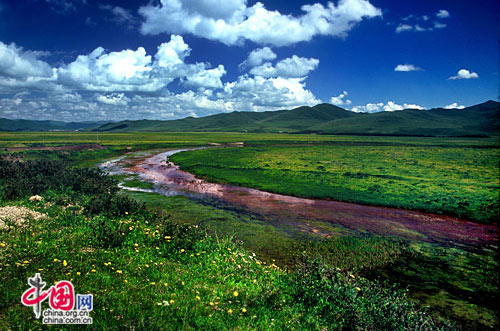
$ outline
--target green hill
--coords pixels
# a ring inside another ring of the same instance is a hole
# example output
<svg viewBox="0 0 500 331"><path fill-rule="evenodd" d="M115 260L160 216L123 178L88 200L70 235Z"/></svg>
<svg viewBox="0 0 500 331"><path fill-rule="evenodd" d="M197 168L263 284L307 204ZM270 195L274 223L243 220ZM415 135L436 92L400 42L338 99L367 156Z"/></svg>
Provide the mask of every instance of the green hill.
<svg viewBox="0 0 500 331"><path fill-rule="evenodd" d="M490 101L462 109L447 109L439 108L427 110L421 110L409 109L391 112L367 113L355 113L330 104L319 104L312 107L304 106L288 110L284 110L261 112L240 112L224 113L198 118L188 117L183 119L166 121L156 120L127 120L115 123L91 122L71 122L19 120L0 119L0 131L52 131L56 130L71 131L75 130L115 132L220 132L309 133L332 134L373 135L450 136L487 136L498 135L500 128L500 103L495 101Z"/></svg>
<svg viewBox="0 0 500 331"><path fill-rule="evenodd" d="M498 134L499 128L499 102L489 101L485 103L461 109L447 109L439 108L428 110L414 110L410 109L392 112L383 112L371 114L359 114L362 116L341 119L319 124L311 127L309 131L316 132L321 132L335 134L362 134L413 135L436 136L470 136L493 135Z"/></svg>
<svg viewBox="0 0 500 331"><path fill-rule="evenodd" d="M14 120L2 118L0 118L0 131L54 131L58 130L63 131L70 131L81 130L90 128L102 125L102 124L106 122L73 122L51 121L48 120L44 121L29 120L19 119Z"/></svg>
<svg viewBox="0 0 500 331"><path fill-rule="evenodd" d="M428 110L419 110L409 109L392 112L383 112L371 114L352 112L330 104L320 104L313 107L304 106L289 110L285 110L262 112L237 112L218 114L200 118L189 117L184 119L167 121L156 121L146 120L109 123L93 130L106 131L154 131L177 132L268 132L344 134L367 135L461 136L482 136L497 135L500 127L499 118L500 102L489 101L484 103L462 109L447 109L439 108Z"/></svg>

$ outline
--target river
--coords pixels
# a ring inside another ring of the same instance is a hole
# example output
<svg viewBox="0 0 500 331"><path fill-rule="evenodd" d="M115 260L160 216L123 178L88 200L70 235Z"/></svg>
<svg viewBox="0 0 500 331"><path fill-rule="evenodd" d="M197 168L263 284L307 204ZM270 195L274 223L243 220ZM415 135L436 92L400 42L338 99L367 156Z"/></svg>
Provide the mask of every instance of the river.
<svg viewBox="0 0 500 331"><path fill-rule="evenodd" d="M283 222L299 231L322 237L330 237L340 233L373 234L444 244L484 247L498 244L498 227L494 225L484 225L451 217L393 208L370 206L329 200L301 198L266 192L250 188L208 182L197 178L192 174L181 170L167 159L173 154L194 149L178 149L154 153L143 153L126 156L101 164L100 168L111 174L125 173L138 175L139 179L155 184L152 189L137 189L120 186L125 189L153 192L167 196L183 195L200 200L220 201L237 209L260 215L270 223L277 222L283 225ZM327 231L325 227L317 226L318 222L325 222L341 231Z"/></svg>

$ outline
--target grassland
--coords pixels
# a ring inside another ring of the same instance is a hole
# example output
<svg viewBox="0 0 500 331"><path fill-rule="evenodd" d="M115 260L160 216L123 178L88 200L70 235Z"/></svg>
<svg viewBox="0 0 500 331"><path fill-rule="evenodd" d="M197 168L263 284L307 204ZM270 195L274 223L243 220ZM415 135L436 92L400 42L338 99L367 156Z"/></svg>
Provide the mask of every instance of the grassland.
<svg viewBox="0 0 500 331"><path fill-rule="evenodd" d="M94 295L93 325L89 328L118 330L127 329L202 329L206 330L227 329L316 330L331 329L412 329L425 327L429 329L452 328L446 321L438 322L416 307L405 292L308 258L303 259L295 272L286 272L275 265L266 263L237 245L228 237L220 238L195 225L179 223L171 216L161 216L128 198L118 194L114 181L96 171L68 167L56 161L27 161L20 163L2 162L0 185L2 189L0 208L8 207L24 215L2 217L0 229L0 276L3 280L0 290L0 329L43 329L41 322L36 320L32 310L19 304L21 295L27 288L27 279L38 272L48 284L64 279L71 281L77 293L90 293ZM43 198L33 202L27 197L35 193L42 194ZM40 217L26 216L26 210L39 213ZM354 251L363 245L350 245L349 250ZM36 178L36 185L30 185L28 178ZM10 191L11 198L4 197Z"/></svg>
<svg viewBox="0 0 500 331"><path fill-rule="evenodd" d="M484 223L498 222L499 197L498 193L500 188L498 166L500 159L499 148L457 147L448 145L436 146L415 145L385 146L375 146L370 142L363 144L339 146L272 146L200 150L180 153L172 156L171 160L186 170L208 180L256 188L277 193L312 198L322 198L366 204L396 207L449 215Z"/></svg>
<svg viewBox="0 0 500 331"><path fill-rule="evenodd" d="M99 200L88 195L73 201L67 192L43 192L47 204L29 202L26 197L0 201L0 205L21 205L47 214L50 218L44 222L29 221L30 227L13 228L0 232L0 278L9 280L1 286L0 328L34 328L33 312L19 304L19 296L26 287L26 278L41 268L43 278L51 281L66 278L72 279L79 292L97 294L95 319L97 328L145 328L158 329L167 324L177 329L196 328L269 329L373 328L377 329L414 328L422 324L404 324L411 315L431 328L438 326L418 312L408 300L417 299L420 307L427 306L435 319L445 315L464 329L486 329L498 327L497 310L493 303L498 301L498 259L494 250L468 250L372 237L353 237L346 231L329 240L316 240L311 236L291 232L284 226L267 223L256 215L183 197L169 197L137 192L126 194L135 200L145 202L154 213L132 212L128 215L109 200L108 205L95 203ZM0 153L27 159L63 160L80 167L93 165L101 160L136 150L152 148L170 148L242 141L247 147L209 150L221 154L219 162L226 176L232 168L245 182L240 185L257 185L244 173L261 173L260 181L275 181L282 190L284 177L297 187L308 187L312 183L297 181L302 174L319 181L309 188L327 190L335 179L351 179L355 195L372 196L380 193L365 191L371 185L389 185L400 194L418 187L421 195L440 194L440 182L452 193L455 179L465 199L477 200L482 193L488 200L494 187L498 190L498 174L494 183L494 169L498 170L498 139L387 137L364 137L272 134L196 133L99 134L99 142L108 149L91 151L4 151L8 147L53 146L96 143L96 133L0 133ZM311 257L320 257L330 267L302 260L302 252ZM372 321L353 322L359 315L375 317L380 325ZM206 154L208 170L215 171L212 154ZM392 172L393 164L402 179L384 178ZM396 283L400 289L410 288L409 296L389 285ZM128 186L150 188L133 179ZM391 151L403 162L387 160ZM202 162L191 167L193 172L205 166ZM101 213L103 209L117 211L112 216ZM176 155L188 160L194 152ZM84 210L67 208L69 204L80 206ZM384 286L377 282L378 278L389 281ZM386 195L397 199L398 195L385 191ZM379 313L393 314L395 321ZM157 231L167 231L156 237L151 234ZM481 181L492 181L492 189ZM273 263L289 269L269 267ZM377 312L375 307L388 307ZM331 288L340 289L332 295ZM351 303L347 308L342 301ZM345 167L341 173L335 169ZM422 189L425 184L434 186Z"/></svg>

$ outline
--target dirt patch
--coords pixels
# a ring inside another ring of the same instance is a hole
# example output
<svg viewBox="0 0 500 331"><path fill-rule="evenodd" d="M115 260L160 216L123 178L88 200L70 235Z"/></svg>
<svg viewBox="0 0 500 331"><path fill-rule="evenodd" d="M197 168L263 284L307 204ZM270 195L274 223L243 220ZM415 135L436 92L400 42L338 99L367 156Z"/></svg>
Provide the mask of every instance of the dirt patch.
<svg viewBox="0 0 500 331"><path fill-rule="evenodd" d="M14 147L6 148L7 151L14 151L35 150L39 150L56 151L60 150L75 151L88 150L90 151L95 150L106 149L107 147L97 144L84 144L80 145L75 145L55 146L51 146L29 147Z"/></svg>
<svg viewBox="0 0 500 331"><path fill-rule="evenodd" d="M25 207L9 206L4 207L0 207L0 230L5 230L10 227L8 226L25 227L28 220L35 220L46 219L48 215L33 211Z"/></svg>

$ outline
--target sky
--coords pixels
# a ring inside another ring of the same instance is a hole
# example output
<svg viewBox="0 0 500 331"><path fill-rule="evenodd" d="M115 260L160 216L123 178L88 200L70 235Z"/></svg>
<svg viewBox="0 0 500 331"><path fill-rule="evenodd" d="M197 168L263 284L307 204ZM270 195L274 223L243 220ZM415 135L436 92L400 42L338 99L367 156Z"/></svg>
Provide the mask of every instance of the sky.
<svg viewBox="0 0 500 331"><path fill-rule="evenodd" d="M0 118L72 121L159 119L166 120L236 111L270 111L326 102L357 112L374 112L406 109L461 108L499 98L500 1L494 0L461 1L457 0L341 0L335 1L253 0L102 0L0 0Z"/></svg>

